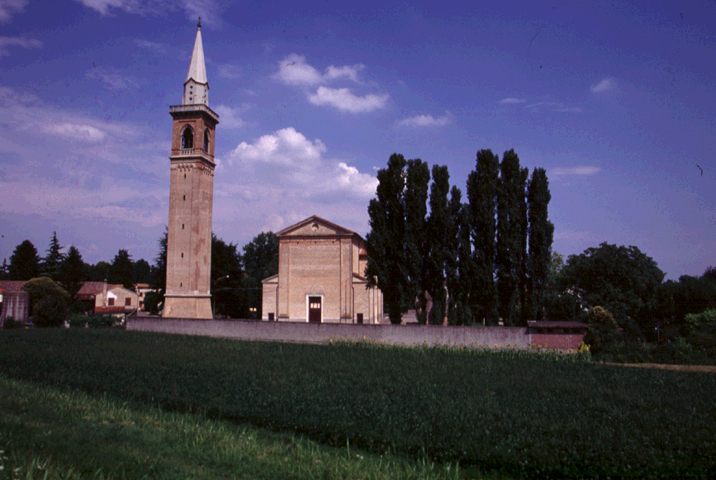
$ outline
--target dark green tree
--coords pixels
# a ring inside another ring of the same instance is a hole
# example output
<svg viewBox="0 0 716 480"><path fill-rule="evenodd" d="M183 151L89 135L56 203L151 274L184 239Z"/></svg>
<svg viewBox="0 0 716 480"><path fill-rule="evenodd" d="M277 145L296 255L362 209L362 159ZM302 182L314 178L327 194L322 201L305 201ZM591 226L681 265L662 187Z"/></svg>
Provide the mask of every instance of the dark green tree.
<svg viewBox="0 0 716 480"><path fill-rule="evenodd" d="M455 223L455 219L451 210L448 195L450 189L448 167L435 165L432 170L433 181L431 185L429 198L430 214L427 220L426 230L423 237L427 247L427 254L425 258L426 273L425 286L433 299L435 312L432 316L433 323L447 324L450 303L455 300L450 298L450 287L454 285L457 274L457 265L458 233Z"/></svg>
<svg viewBox="0 0 716 480"><path fill-rule="evenodd" d="M134 264L128 251L124 249L120 249L114 258L109 271L109 277L108 282L114 284L121 284L128 289L132 288L134 283Z"/></svg>
<svg viewBox="0 0 716 480"><path fill-rule="evenodd" d="M427 282L426 261L429 246L426 241L427 215L427 204L430 176L430 172L428 164L419 159L412 159L407 161L404 197L405 213L405 237L404 241L405 257L405 265L408 275L408 283L406 292L409 296L408 301L413 305L417 299L423 311L427 300L423 292L429 290Z"/></svg>
<svg viewBox="0 0 716 480"><path fill-rule="evenodd" d="M41 271L40 264L40 258L36 248L28 239L17 246L10 258L9 273L11 280L28 280L39 276Z"/></svg>
<svg viewBox="0 0 716 480"><path fill-rule="evenodd" d="M87 275L88 267L83 261L82 257L78 249L73 245L69 247L67 254L64 258L59 267L59 282L68 293L71 299L75 299L82 286L83 282L87 280Z"/></svg>
<svg viewBox="0 0 716 480"><path fill-rule="evenodd" d="M60 263L62 263L64 256L61 252L62 247L60 245L57 238L56 232L54 232L42 263L42 268L44 272L50 276L53 280L57 281L59 276Z"/></svg>
<svg viewBox="0 0 716 480"><path fill-rule="evenodd" d="M498 319L496 286L494 281L496 249L495 245L496 231L495 221L499 167L499 158L489 150L480 150L477 154L476 168L468 175L467 186L469 228L472 241L472 261L467 263L466 259L460 261L464 270L472 270L470 274L473 279L468 296L474 316L489 325L496 325ZM461 250L466 254L464 243Z"/></svg>
<svg viewBox="0 0 716 480"><path fill-rule="evenodd" d="M702 276L702 278L704 278L716 283L716 266L709 266L704 272Z"/></svg>
<svg viewBox="0 0 716 480"><path fill-rule="evenodd" d="M242 255L244 270L249 278L258 283L259 288L262 280L278 273L278 252L279 246L278 237L272 232L261 232L243 247L243 255Z"/></svg>
<svg viewBox="0 0 716 480"><path fill-rule="evenodd" d="M545 318L544 299L549 287L550 271L552 264L552 247L554 227L548 218L548 207L551 197L546 171L541 168L535 168L529 183L527 196L529 229L529 251L527 268L529 279L530 312L533 319L541 319Z"/></svg>
<svg viewBox="0 0 716 480"><path fill-rule="evenodd" d="M227 243L212 233L212 254L211 285L214 307L214 313L218 316L222 315L234 318L249 318L249 304L244 285L244 277L241 265L241 257L235 244Z"/></svg>
<svg viewBox="0 0 716 480"><path fill-rule="evenodd" d="M100 261L96 264L88 266L88 270L89 280L95 282L108 281L110 278L110 272L112 265L109 263L104 261Z"/></svg>
<svg viewBox="0 0 716 480"><path fill-rule="evenodd" d="M34 324L39 327L56 327L61 325L68 317L71 298L67 291L62 288L51 279L47 277L40 277L31 279L23 284L22 289L30 293L30 312Z"/></svg>
<svg viewBox="0 0 716 480"><path fill-rule="evenodd" d="M165 231L158 241L159 247L159 253L155 259L155 263L152 268L151 280L150 284L155 291L147 293L144 303L144 309L154 315L158 313L160 305L163 303L166 286L167 245L168 243L168 230L165 226Z"/></svg>
<svg viewBox="0 0 716 480"><path fill-rule="evenodd" d="M10 280L9 267L7 263L7 259L5 258L1 267L0 268L0 280Z"/></svg>
<svg viewBox="0 0 716 480"><path fill-rule="evenodd" d="M460 325L465 324L469 325L473 323L472 312L470 305L470 294L474 289L473 285L475 279L472 249L470 225L469 205L462 203L462 193L457 187L453 186L451 192L450 209L455 227L456 237L457 264L454 278L448 282L451 294L454 298L455 312L455 323Z"/></svg>
<svg viewBox="0 0 716 480"><path fill-rule="evenodd" d="M261 232L243 247L243 252L242 259L243 263L246 293L250 310L249 314L258 318L262 318L262 280L278 273L278 255L279 245L278 238L273 232Z"/></svg>
<svg viewBox="0 0 716 480"><path fill-rule="evenodd" d="M367 262L366 273L369 286L377 286L383 293L385 307L393 324L400 324L404 305L414 293L409 286L409 272L406 266L405 241L405 205L404 201L405 179L404 171L407 163L403 156L395 153L389 159L387 168L378 170L378 184L375 198L371 200L368 207L370 230L366 237Z"/></svg>
<svg viewBox="0 0 716 480"><path fill-rule="evenodd" d="M577 297L583 307L603 306L613 314L618 324L625 329L629 329L629 319L644 323L654 315L657 304L657 290L664 278L664 274L658 267L656 262L634 246L625 247L609 244L605 242L598 247L589 248L579 255L570 255L559 277L562 290L570 292Z"/></svg>
<svg viewBox="0 0 716 480"><path fill-rule="evenodd" d="M528 171L520 167L519 158L513 149L504 153L500 168L500 178L497 191L497 223L496 230L497 236L495 261L496 265L496 278L498 298L498 309L505 325L513 325L517 323L522 323L523 319L519 310L521 293L524 283L524 274L526 237L525 192Z"/></svg>
<svg viewBox="0 0 716 480"><path fill-rule="evenodd" d="M143 283L150 284L152 280L152 275L151 268L148 262L143 259L138 259L134 264L134 270L133 275L135 283Z"/></svg>

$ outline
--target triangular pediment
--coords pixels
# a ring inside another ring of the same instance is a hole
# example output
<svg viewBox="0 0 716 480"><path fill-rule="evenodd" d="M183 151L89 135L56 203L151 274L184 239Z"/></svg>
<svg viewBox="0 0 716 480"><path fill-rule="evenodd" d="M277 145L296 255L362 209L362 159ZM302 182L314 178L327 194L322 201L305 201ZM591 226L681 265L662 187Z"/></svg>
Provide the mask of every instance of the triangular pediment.
<svg viewBox="0 0 716 480"><path fill-rule="evenodd" d="M314 215L277 233L277 236L283 237L300 236L351 236L357 234L353 231L345 228Z"/></svg>

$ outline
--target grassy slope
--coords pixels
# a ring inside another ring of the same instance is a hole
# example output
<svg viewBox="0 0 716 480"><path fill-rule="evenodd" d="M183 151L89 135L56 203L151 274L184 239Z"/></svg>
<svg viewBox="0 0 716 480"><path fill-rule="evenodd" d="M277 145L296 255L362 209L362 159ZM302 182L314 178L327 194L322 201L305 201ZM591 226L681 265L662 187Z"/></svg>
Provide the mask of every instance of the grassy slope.
<svg viewBox="0 0 716 480"><path fill-rule="evenodd" d="M429 462L413 462L394 456L379 456L348 448L330 448L294 435L273 433L254 427L207 419L198 415L170 413L152 407L102 398L94 398L84 394L8 379L0 374L0 479L78 479L82 478L227 479L450 479L459 478L455 466L442 466Z"/></svg>

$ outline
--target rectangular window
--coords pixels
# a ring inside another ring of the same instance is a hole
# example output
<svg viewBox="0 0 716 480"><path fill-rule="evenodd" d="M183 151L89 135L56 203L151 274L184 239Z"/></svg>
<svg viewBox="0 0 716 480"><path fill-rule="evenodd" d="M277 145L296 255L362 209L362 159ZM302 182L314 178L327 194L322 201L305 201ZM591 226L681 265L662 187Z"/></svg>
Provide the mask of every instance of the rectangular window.
<svg viewBox="0 0 716 480"><path fill-rule="evenodd" d="M132 302L132 301L131 297L127 297L126 299L125 297L125 306L131 306Z"/></svg>
<svg viewBox="0 0 716 480"><path fill-rule="evenodd" d="M114 306L114 303L115 299L113 298L109 298L108 301L108 306Z"/></svg>

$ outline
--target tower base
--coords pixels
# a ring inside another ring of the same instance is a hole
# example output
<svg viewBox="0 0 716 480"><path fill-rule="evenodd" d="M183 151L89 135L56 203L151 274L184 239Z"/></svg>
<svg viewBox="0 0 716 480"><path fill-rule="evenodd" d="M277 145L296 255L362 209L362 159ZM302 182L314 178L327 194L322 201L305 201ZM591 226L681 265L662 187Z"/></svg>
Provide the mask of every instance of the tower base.
<svg viewBox="0 0 716 480"><path fill-rule="evenodd" d="M172 294L166 293L164 301L164 306L162 314L162 318L212 319L213 319L211 300L211 295L202 295Z"/></svg>

